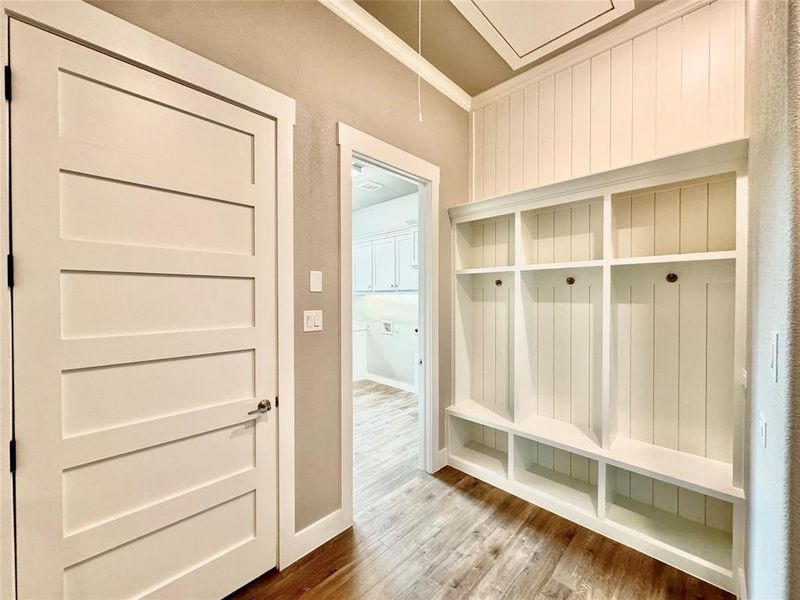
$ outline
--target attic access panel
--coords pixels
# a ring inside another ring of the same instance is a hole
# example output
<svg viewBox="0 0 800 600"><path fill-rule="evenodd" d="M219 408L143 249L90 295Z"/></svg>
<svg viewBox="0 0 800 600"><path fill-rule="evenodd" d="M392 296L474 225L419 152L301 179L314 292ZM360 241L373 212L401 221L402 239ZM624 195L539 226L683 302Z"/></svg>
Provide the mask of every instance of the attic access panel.
<svg viewBox="0 0 800 600"><path fill-rule="evenodd" d="M634 0L538 0L523 2L516 0L450 0L453 4L513 69L518 69L580 38L634 9Z"/></svg>

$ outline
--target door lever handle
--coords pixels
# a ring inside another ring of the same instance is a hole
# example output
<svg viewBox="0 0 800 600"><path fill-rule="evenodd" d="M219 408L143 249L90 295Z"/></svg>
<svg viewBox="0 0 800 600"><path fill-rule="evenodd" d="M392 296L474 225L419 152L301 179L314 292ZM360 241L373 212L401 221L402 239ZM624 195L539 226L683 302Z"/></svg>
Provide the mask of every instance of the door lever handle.
<svg viewBox="0 0 800 600"><path fill-rule="evenodd" d="M256 409L248 412L247 414L250 415L266 413L272 409L272 405L269 399L264 399L259 402Z"/></svg>

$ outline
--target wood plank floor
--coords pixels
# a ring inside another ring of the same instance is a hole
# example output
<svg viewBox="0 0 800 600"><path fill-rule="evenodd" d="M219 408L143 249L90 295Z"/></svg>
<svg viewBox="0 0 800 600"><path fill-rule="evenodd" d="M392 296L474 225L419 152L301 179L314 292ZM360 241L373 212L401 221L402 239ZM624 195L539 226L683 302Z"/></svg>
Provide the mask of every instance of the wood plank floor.
<svg viewBox="0 0 800 600"><path fill-rule="evenodd" d="M419 470L416 396L367 381L354 385L354 526L282 572L270 572L230 596L235 600L326 599L414 600L451 599L657 599L733 599L731 595L686 574L448 467L431 476Z"/></svg>

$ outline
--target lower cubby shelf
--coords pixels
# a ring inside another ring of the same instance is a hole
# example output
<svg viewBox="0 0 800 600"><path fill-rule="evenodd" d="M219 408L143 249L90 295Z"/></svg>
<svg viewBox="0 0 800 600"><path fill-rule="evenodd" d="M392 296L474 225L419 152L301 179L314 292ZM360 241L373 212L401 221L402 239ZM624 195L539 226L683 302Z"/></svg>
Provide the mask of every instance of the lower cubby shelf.
<svg viewBox="0 0 800 600"><path fill-rule="evenodd" d="M592 515L596 515L598 494L597 479L597 462L593 460L528 439L514 436L513 480L523 486Z"/></svg>
<svg viewBox="0 0 800 600"><path fill-rule="evenodd" d="M455 417L450 417L450 447L449 452L451 456L474 465L496 477L508 478L508 434L503 431L487 427L478 423Z"/></svg>

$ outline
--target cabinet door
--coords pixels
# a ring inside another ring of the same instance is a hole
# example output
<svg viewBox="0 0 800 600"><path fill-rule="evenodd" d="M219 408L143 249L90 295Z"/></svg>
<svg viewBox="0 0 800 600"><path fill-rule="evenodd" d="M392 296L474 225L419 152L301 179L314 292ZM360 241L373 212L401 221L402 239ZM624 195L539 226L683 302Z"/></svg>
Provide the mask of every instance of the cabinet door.
<svg viewBox="0 0 800 600"><path fill-rule="evenodd" d="M373 288L373 259L372 242L362 242L353 245L353 289L357 292L370 292Z"/></svg>
<svg viewBox="0 0 800 600"><path fill-rule="evenodd" d="M410 231L409 233L397 236L396 241L397 267L397 289L409 291L418 289L418 270L414 267L413 263L415 251L414 248L414 236Z"/></svg>
<svg viewBox="0 0 800 600"><path fill-rule="evenodd" d="M396 288L396 263L395 238L390 238L373 241L374 272L374 291L394 291Z"/></svg>

